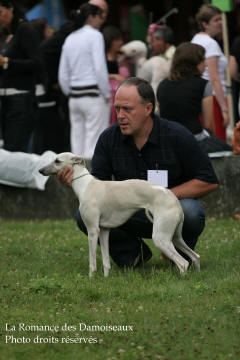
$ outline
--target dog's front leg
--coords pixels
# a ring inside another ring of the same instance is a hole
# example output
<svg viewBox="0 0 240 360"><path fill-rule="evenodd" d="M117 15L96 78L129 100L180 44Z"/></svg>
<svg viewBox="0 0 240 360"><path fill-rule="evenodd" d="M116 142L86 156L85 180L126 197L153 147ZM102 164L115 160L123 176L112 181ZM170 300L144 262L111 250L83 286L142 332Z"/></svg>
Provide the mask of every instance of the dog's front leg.
<svg viewBox="0 0 240 360"><path fill-rule="evenodd" d="M110 266L109 247L109 230L107 229L100 228L100 232L99 237L101 248L102 257L104 269L104 276L107 277L108 277L110 268L112 266Z"/></svg>
<svg viewBox="0 0 240 360"><path fill-rule="evenodd" d="M89 248L89 276L92 277L94 272L97 268L96 259L97 245L99 233L99 229L95 228L91 229L88 228L88 232Z"/></svg>

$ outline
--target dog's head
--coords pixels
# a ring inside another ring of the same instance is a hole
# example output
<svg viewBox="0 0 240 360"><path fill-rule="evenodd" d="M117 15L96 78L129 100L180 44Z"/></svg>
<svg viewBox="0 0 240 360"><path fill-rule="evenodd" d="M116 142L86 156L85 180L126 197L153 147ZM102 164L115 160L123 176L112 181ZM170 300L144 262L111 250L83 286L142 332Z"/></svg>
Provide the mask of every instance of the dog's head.
<svg viewBox="0 0 240 360"><path fill-rule="evenodd" d="M57 174L57 172L67 166L67 165L72 167L77 164L83 167L85 167L85 160L80 157L76 155L69 152L63 152L65 153L58 154L53 162L52 162L39 170L39 172L43 175L47 176Z"/></svg>
<svg viewBox="0 0 240 360"><path fill-rule="evenodd" d="M122 46L120 50L126 57L135 58L142 56L140 57L146 57L147 53L147 47L145 43L139 40L135 40L131 41Z"/></svg>

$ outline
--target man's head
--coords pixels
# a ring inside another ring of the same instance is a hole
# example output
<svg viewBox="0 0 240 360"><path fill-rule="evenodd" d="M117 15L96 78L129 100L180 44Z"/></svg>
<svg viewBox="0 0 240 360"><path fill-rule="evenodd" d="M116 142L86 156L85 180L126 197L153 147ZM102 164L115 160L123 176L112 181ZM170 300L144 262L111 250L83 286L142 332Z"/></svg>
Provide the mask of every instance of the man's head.
<svg viewBox="0 0 240 360"><path fill-rule="evenodd" d="M152 127L155 107L155 97L154 92L150 84L146 81L136 77L132 77L127 79L119 85L115 97L115 101L114 103L117 115L118 122L121 130L122 134L127 135L137 136L142 135L146 132Z"/></svg>
<svg viewBox="0 0 240 360"><path fill-rule="evenodd" d="M174 41L174 37L173 32L171 28L167 26L162 26L161 28L157 28L153 31L152 35L151 46L152 53L153 55L157 55L164 54L168 48L172 45Z"/></svg>
<svg viewBox="0 0 240 360"><path fill-rule="evenodd" d="M103 23L105 23L107 18L108 12L108 5L106 1L104 0L89 0L89 3L93 5L97 6L101 8L103 12L102 13L102 17Z"/></svg>

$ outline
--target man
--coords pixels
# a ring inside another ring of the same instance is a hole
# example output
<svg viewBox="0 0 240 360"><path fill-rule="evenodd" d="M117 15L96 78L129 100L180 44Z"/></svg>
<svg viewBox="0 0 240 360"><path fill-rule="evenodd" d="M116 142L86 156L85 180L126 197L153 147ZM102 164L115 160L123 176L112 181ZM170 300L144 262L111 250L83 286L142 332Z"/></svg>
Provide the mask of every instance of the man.
<svg viewBox="0 0 240 360"><path fill-rule="evenodd" d="M171 28L165 25L161 27L159 27L159 26L153 30L151 38L151 52L153 56L159 55L163 57L167 60L171 61L172 58L174 54L176 48L173 44L174 40L173 32Z"/></svg>
<svg viewBox="0 0 240 360"><path fill-rule="evenodd" d="M111 180L113 176L115 180L138 179L146 179L153 173L155 181L160 184L167 182L168 186L179 199L185 215L183 230L183 239L193 250L199 236L203 230L205 222L204 210L195 198L205 194L217 188L218 181L208 158L200 149L193 135L184 127L177 123L158 118L154 113L155 107L155 97L152 87L144 80L137 78L127 78L119 87L115 96L115 105L118 122L104 131L99 137L92 160L92 174L102 180ZM152 225L145 215L144 210L138 212L123 225L110 231L109 247L111 257L120 267L127 266L135 267L151 258L151 251L140 238L152 238ZM57 177L63 182L71 186L73 171L68 167L59 172ZM78 211L77 216L77 222L80 229L86 233L86 229ZM165 178L160 178L163 173Z"/></svg>

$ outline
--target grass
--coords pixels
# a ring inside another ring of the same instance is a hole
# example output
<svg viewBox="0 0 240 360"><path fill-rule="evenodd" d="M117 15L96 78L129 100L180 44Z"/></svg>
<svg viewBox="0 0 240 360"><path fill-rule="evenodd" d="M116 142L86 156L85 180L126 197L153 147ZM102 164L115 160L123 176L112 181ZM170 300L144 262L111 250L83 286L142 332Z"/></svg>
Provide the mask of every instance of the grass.
<svg viewBox="0 0 240 360"><path fill-rule="evenodd" d="M154 252L153 259L141 269L122 271L113 264L109 279L103 278L100 251L98 253L98 272L91 281L88 277L88 250L86 237L81 235L73 221L17 222L0 222L0 249L1 253L0 276L0 359L16 360L53 360L57 359L78 360L146 360L158 359L169 360L191 360L200 359L213 360L240 359L240 288L239 284L240 272L240 222L229 219L208 220L207 226L199 241L197 249L201 256L202 271L198 273L191 270L181 279L176 269L172 269L166 260L162 259L150 240L146 240Z"/></svg>

